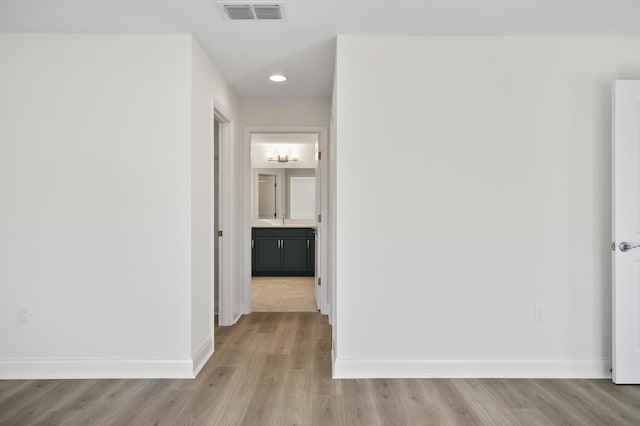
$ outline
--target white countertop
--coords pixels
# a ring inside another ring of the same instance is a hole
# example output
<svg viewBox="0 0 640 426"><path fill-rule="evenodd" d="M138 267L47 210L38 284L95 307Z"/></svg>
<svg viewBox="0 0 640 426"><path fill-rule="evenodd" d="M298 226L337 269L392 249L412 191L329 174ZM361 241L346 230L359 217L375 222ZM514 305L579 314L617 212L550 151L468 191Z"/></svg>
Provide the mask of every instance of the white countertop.
<svg viewBox="0 0 640 426"><path fill-rule="evenodd" d="M251 226L258 228L260 227L263 228L316 228L318 223L312 220L296 219L285 219L284 225L282 219L261 219L257 221L254 221Z"/></svg>

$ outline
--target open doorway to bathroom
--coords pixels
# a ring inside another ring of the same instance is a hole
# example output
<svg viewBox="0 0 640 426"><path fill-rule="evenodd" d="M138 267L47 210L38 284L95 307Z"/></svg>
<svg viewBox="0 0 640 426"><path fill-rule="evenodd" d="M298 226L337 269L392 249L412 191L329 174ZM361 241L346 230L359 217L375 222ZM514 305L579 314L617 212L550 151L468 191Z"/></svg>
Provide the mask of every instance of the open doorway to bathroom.
<svg viewBox="0 0 640 426"><path fill-rule="evenodd" d="M250 141L251 157L251 312L306 312L320 310L320 296L316 284L319 276L318 245L317 234L320 197L319 161L320 137L319 133L252 133Z"/></svg>

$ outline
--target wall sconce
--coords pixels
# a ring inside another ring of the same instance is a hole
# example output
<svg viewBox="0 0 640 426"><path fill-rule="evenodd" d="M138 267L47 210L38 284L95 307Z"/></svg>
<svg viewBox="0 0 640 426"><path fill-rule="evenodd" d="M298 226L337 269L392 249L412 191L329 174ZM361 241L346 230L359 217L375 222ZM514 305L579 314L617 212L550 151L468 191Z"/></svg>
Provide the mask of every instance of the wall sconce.
<svg viewBox="0 0 640 426"><path fill-rule="evenodd" d="M274 157L274 155L271 151L267 155L267 160L270 161L284 162L284 163L292 161L298 161L298 154L296 153L292 153L290 157L289 157L287 153L283 152L279 153L277 157Z"/></svg>

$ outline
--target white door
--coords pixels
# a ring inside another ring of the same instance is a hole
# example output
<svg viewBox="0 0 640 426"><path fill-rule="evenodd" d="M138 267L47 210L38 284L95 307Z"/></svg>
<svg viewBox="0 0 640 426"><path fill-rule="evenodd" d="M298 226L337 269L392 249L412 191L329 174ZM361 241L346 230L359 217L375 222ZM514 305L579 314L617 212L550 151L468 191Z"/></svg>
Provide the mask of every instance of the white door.
<svg viewBox="0 0 640 426"><path fill-rule="evenodd" d="M614 86L613 131L613 262L613 381L618 384L629 383L640 384L640 378L640 81L620 80Z"/></svg>

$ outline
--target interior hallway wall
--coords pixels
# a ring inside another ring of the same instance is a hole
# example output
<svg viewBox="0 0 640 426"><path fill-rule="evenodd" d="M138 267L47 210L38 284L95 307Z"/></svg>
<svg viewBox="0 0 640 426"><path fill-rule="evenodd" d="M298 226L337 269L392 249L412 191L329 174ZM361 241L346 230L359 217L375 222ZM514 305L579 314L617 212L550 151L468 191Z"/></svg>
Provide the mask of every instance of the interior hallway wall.
<svg viewBox="0 0 640 426"><path fill-rule="evenodd" d="M5 35L0 35L0 94L0 342L0 377L36 378L57 377L190 377L197 368L197 356L206 357L208 351L198 353L210 338L212 317L210 228L211 158L201 159L194 154L208 155L211 138L213 95L233 111L234 96L217 74L204 75L212 68L189 36L109 35ZM18 305L28 308L29 322L18 322Z"/></svg>
<svg viewBox="0 0 640 426"><path fill-rule="evenodd" d="M240 104L240 113L243 125L246 127L290 127L313 126L328 126L330 114L330 100L318 100L316 101L242 101Z"/></svg>
<svg viewBox="0 0 640 426"><path fill-rule="evenodd" d="M229 191L223 191L220 199L227 229L223 230L227 236L236 235L241 225L233 212L241 209L242 197L241 175L242 169L237 165L241 159L242 146L238 139L238 101L234 93L224 80L214 65L197 43L192 38L191 43L191 230L191 337L191 349L196 368L200 368L213 351L213 318L219 295L212 293L214 277L218 272L214 259L215 232L214 223L214 197L216 183L220 183L220 174L215 174L215 166L223 165L228 171L229 182L222 182L223 187L228 187ZM218 249L224 253L218 255L228 267L223 279L231 283L238 281L241 260L239 256L234 255L238 250L238 242L232 238L223 241L224 237L218 239ZM214 140L214 115L215 109L231 122L224 125L228 133L221 160L214 161ZM241 314L241 294L230 284L228 298L231 302L229 317L236 318Z"/></svg>
<svg viewBox="0 0 640 426"><path fill-rule="evenodd" d="M335 106L337 130L335 173L336 181L337 330L336 373L338 377L431 376L525 376L608 377L611 355L610 173L611 87L614 78L640 78L640 38L505 38L340 36L338 40ZM544 305L544 322L534 322L534 304Z"/></svg>

